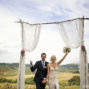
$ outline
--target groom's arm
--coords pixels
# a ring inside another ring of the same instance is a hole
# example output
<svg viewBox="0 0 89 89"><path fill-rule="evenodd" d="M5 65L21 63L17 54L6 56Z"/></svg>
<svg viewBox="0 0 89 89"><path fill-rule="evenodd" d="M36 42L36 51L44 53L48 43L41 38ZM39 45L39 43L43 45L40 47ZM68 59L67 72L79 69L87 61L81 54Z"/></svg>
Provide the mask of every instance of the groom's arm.
<svg viewBox="0 0 89 89"><path fill-rule="evenodd" d="M36 61L35 65L30 65L30 68L32 72L36 71L34 70L37 69L37 63Z"/></svg>
<svg viewBox="0 0 89 89"><path fill-rule="evenodd" d="M47 64L46 68L47 66L47 70L45 74L46 76L41 79L47 79L47 75L49 71L48 67L49 63L47 62L46 66Z"/></svg>
<svg viewBox="0 0 89 89"><path fill-rule="evenodd" d="M47 63L47 71L46 78L45 76L42 80L42 83L45 84L46 83L49 76L49 63Z"/></svg>

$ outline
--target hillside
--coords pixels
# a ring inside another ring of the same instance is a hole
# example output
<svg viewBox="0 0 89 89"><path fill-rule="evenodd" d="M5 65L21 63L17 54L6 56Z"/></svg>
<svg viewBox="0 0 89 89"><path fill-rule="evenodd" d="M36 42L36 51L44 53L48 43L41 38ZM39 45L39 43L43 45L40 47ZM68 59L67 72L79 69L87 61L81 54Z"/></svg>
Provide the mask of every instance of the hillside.
<svg viewBox="0 0 89 89"><path fill-rule="evenodd" d="M10 72L11 75L14 71L14 74L17 74L19 64L17 63L0 63L0 74L3 74L7 72ZM59 67L59 71L64 72L72 72L76 71L74 72L78 71L78 64L68 64L64 65L60 65ZM30 73L29 64L26 64L26 74L29 74Z"/></svg>
<svg viewBox="0 0 89 89"><path fill-rule="evenodd" d="M0 75L4 74L5 75L8 71L9 73L7 74L12 75L17 75L19 64L20 63L0 63ZM70 64L60 65L59 67L59 71L62 72L66 72L79 73L79 65L77 64L72 63ZM27 64L26 65L26 74L30 74L31 72L29 66L31 65ZM89 69L89 65L88 63L88 67Z"/></svg>

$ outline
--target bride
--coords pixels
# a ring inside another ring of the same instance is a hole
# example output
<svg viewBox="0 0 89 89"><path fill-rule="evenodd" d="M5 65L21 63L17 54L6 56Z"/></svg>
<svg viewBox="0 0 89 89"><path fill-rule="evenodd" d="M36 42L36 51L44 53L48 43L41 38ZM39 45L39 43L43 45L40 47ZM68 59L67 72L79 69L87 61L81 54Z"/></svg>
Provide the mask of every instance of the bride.
<svg viewBox="0 0 89 89"><path fill-rule="evenodd" d="M60 61L56 62L56 56L54 55L51 56L51 63L49 63L47 67L48 71L47 76L49 87L49 89L59 89L58 75L57 72L58 74L58 66L65 58L69 52L70 51L66 51L65 55L63 57Z"/></svg>

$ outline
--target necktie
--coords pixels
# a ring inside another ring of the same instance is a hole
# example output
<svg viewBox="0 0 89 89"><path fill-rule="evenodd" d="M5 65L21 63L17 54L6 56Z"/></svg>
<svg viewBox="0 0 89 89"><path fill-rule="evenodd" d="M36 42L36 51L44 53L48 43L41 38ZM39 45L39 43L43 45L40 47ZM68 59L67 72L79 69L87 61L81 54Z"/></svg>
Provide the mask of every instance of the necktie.
<svg viewBox="0 0 89 89"><path fill-rule="evenodd" d="M43 68L45 68L45 63L46 62L42 61Z"/></svg>

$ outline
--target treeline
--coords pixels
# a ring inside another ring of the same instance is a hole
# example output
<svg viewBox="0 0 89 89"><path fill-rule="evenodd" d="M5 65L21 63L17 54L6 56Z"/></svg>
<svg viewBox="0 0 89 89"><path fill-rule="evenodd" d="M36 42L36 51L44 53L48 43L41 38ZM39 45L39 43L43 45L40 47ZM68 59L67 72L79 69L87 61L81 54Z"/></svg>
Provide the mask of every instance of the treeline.
<svg viewBox="0 0 89 89"><path fill-rule="evenodd" d="M0 63L0 70L5 70L14 69L18 69L19 65L19 63ZM68 70L78 70L79 69L79 65L77 64L64 64L66 65L61 65L60 64L59 69ZM26 66L28 69L30 65L28 64L26 64Z"/></svg>

